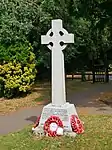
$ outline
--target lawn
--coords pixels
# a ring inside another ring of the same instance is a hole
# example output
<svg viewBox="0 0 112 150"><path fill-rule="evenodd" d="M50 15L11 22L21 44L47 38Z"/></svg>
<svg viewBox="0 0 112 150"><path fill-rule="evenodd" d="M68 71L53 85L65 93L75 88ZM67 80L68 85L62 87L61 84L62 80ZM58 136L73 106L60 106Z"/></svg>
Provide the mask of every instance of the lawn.
<svg viewBox="0 0 112 150"><path fill-rule="evenodd" d="M51 86L50 82L37 82L32 88L31 93L24 97L18 98L16 98L8 100L4 98L1 98L0 101L0 115L3 114L1 115L11 112L13 112L21 108L31 107L36 106L40 104L44 104L50 101L51 90ZM96 86L92 84L87 82L82 82L75 80L67 80L66 84L67 94L71 94L78 91L84 90L88 90L90 87L94 86Z"/></svg>
<svg viewBox="0 0 112 150"><path fill-rule="evenodd" d="M81 116L81 118L85 123L85 133L81 135L79 135L75 138L69 137L59 137L55 138L41 137L35 137L31 132L31 126L26 128L19 132L11 134L9 134L6 136L0 136L0 150L111 150L112 148L112 117L110 116L102 116L98 115L100 116Z"/></svg>

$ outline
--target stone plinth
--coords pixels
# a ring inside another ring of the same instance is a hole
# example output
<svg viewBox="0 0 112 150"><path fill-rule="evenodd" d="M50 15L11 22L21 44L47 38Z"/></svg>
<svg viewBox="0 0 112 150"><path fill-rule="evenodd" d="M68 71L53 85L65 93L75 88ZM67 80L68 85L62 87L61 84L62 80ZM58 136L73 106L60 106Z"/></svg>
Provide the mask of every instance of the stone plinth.
<svg viewBox="0 0 112 150"><path fill-rule="evenodd" d="M40 120L39 125L40 126L36 127L34 132L37 134L39 134L40 130L41 127L41 133L45 122L49 117L53 115L54 116L58 116L61 120L63 122L64 128L64 133L65 135L68 134L73 136L77 135L76 134L72 132L72 130L70 120L71 115L77 115L78 117L78 114L77 114L75 106L72 104L67 103L61 106L57 106L57 107L52 105L52 103L49 104L45 106L44 106L41 116ZM42 132L41 134L43 134Z"/></svg>

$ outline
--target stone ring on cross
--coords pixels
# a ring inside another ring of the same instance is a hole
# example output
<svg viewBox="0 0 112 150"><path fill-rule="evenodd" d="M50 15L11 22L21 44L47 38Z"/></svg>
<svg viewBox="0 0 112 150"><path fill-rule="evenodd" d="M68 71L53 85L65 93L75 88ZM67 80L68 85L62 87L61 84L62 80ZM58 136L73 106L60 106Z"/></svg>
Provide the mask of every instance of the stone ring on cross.
<svg viewBox="0 0 112 150"><path fill-rule="evenodd" d="M60 49L63 50L66 48L67 44L65 43L64 43L63 39L64 35L68 34L68 32L63 28L62 27L61 31L59 31L56 35L52 30L52 29L49 30L46 35L50 38L50 36L52 40L51 41L47 46L50 50L52 50L54 45L55 39L55 35L57 39L58 39L57 42L58 46L60 46Z"/></svg>
<svg viewBox="0 0 112 150"><path fill-rule="evenodd" d="M55 49L56 47L60 50L64 50L66 47L68 43L74 43L74 35L72 34L68 34L68 33L62 26L62 20L58 19L59 20L53 20L52 23L52 28L48 31L46 35L41 36L41 40L42 44L47 44L47 47L51 50Z"/></svg>

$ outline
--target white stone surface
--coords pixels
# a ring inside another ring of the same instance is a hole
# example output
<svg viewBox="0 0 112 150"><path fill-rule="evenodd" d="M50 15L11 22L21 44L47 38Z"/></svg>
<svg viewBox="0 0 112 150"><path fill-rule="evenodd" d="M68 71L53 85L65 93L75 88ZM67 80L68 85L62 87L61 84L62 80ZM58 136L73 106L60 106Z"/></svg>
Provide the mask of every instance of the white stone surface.
<svg viewBox="0 0 112 150"><path fill-rule="evenodd" d="M67 136L76 137L77 134L74 132L65 132L64 135Z"/></svg>
<svg viewBox="0 0 112 150"><path fill-rule="evenodd" d="M63 28L62 24L62 20L58 19L54 20L52 20L52 27L47 33L47 35L45 35L41 36L41 43L43 44L47 44L48 48L52 51L52 104L55 106L60 106L66 103L65 85L65 78L64 61L64 56L62 50L67 46L66 43L74 43L74 35L72 34L68 34L68 32ZM62 42L66 45L61 46L60 43L61 42ZM53 45L52 47L49 43L52 43ZM60 32L64 34L62 35L60 35ZM52 34L50 37L51 32Z"/></svg>

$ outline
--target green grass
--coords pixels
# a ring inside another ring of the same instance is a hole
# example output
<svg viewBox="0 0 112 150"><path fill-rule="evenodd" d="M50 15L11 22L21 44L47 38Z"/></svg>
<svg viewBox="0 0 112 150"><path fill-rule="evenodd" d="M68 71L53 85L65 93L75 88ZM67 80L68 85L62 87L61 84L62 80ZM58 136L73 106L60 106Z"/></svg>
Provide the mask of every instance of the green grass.
<svg viewBox="0 0 112 150"><path fill-rule="evenodd" d="M49 137L35 137L35 136L31 134L31 126L17 133L6 135L8 136L0 136L0 150L111 150L112 148L112 117L110 116L81 116L81 118L85 123L85 133L81 135L79 135L75 138L69 137L47 138Z"/></svg>

